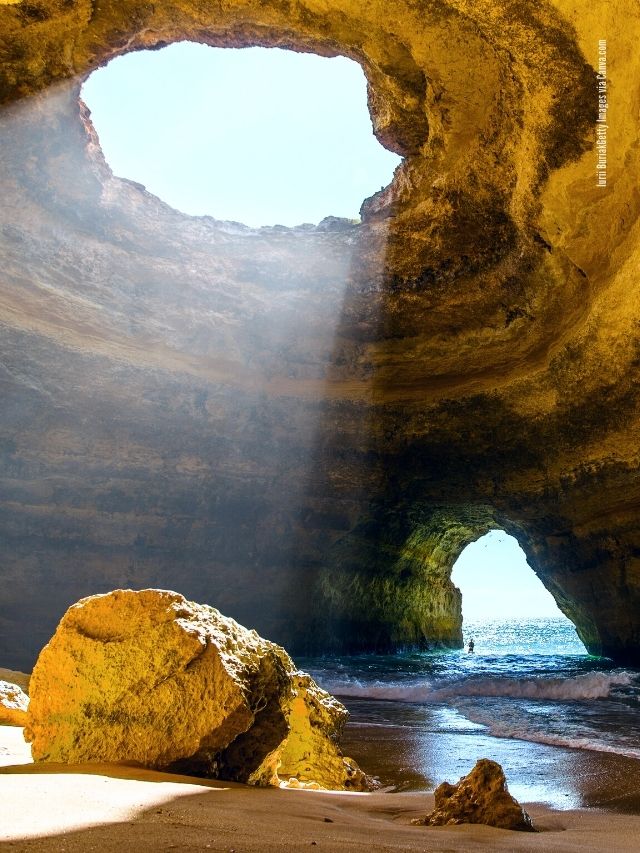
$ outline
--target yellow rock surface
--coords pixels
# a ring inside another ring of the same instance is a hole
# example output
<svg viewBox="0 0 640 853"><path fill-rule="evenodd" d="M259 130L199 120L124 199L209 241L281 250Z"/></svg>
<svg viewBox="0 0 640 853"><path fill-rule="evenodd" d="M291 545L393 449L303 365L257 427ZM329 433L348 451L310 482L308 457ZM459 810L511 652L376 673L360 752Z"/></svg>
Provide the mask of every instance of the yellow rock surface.
<svg viewBox="0 0 640 853"><path fill-rule="evenodd" d="M489 759L484 758L479 760L469 774L463 777L454 785L447 782L441 783L435 790L435 810L423 819L412 820L415 825L442 826L464 824L483 824L511 830L524 831L534 831L531 819L521 806L509 793L504 772L500 764Z"/></svg>
<svg viewBox="0 0 640 853"><path fill-rule="evenodd" d="M55 634L38 659L30 682L31 700L25 734L35 761L73 763L96 761L135 763L157 768L178 767L200 773L257 784L280 784L279 773L303 782L313 781L330 788L365 788L368 781L360 769L342 757L336 742L348 714L343 706L297 669L285 651L208 606L188 602L178 593L161 590L120 590L87 598L69 608Z"/></svg>
<svg viewBox="0 0 640 853"><path fill-rule="evenodd" d="M307 674L298 673L293 677L294 687L294 698L290 705L289 723L290 733L280 753L280 775L311 784L315 782L326 788L332 787L336 778L344 780L342 787L358 789L366 788L364 774L353 760L343 758L339 750L327 749L327 732L332 743L338 742L342 723L346 722L347 712L338 700L326 694Z"/></svg>

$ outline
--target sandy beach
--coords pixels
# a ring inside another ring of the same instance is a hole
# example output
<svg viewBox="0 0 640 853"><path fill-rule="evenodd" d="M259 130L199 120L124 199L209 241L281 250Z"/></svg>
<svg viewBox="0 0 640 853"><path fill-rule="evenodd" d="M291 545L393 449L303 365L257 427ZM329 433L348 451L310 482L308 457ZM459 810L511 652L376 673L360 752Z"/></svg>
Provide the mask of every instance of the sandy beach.
<svg viewBox="0 0 640 853"><path fill-rule="evenodd" d="M539 804L525 804L539 833L516 833L480 826L430 828L410 825L411 818L422 816L433 807L433 794L420 792L359 794L250 788L243 785L202 780L134 768L99 765L76 767L33 765L20 728L0 726L0 798L2 805L0 848L15 851L122 851L208 850L232 853L262 853L266 851L301 851L314 847L326 851L380 851L401 850L438 852L488 850L497 851L637 851L640 841L640 816L595 809L557 811Z"/></svg>
<svg viewBox="0 0 640 853"><path fill-rule="evenodd" d="M640 760L622 755L587 749L562 748L515 738L498 738L490 736L480 727L470 731L433 731L427 726L372 725L370 721L378 708L381 714L394 708L393 703L369 702L349 698L347 702L351 715L342 740L342 749L370 773L400 792L431 792L442 780L453 782L470 771L479 757L488 757L500 763L505 772L511 793L521 802L537 802L561 811L595 808L640 815ZM413 713L428 723L433 714L442 711L417 706L403 708L407 721Z"/></svg>

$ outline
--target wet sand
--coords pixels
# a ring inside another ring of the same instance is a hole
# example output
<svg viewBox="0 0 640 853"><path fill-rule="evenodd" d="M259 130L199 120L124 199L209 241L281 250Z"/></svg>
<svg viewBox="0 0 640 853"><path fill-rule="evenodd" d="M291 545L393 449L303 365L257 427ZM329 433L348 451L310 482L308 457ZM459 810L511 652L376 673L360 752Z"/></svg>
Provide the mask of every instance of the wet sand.
<svg viewBox="0 0 640 853"><path fill-rule="evenodd" d="M434 853L449 851L539 851L600 853L607 851L637 851L640 843L640 816L590 809L557 811L540 804L526 804L539 833L516 833L479 826L429 828L410 825L411 818L422 816L433 808L433 795L425 792L357 794L256 788L109 765L90 765L79 768L30 764L21 729L0 726L0 759L6 766L0 769L0 849L15 851L48 851L66 853L141 851L226 851L230 853L271 853L315 849L338 853L342 851L428 851Z"/></svg>
<svg viewBox="0 0 640 853"><path fill-rule="evenodd" d="M441 710L423 707L404 706L405 726L389 724L397 715L393 703L342 697L351 715L342 743L343 750L391 790L431 791L443 780L455 782L472 768L478 758L487 757L499 762L503 766L511 792L519 801L543 803L555 809L601 808L640 815L640 760L603 752L558 747L520 740L496 738L486 734L485 728L471 723L447 708L446 731L433 731L435 724L430 716L445 713Z"/></svg>

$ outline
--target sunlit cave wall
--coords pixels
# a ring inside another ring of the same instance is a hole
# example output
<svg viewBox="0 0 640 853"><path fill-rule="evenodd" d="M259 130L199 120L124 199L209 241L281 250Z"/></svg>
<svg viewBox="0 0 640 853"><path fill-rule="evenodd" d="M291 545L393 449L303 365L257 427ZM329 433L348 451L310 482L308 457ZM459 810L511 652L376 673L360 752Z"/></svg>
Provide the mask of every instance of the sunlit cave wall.
<svg viewBox="0 0 640 853"><path fill-rule="evenodd" d="M28 668L66 606L78 597L120 586L164 586L209 603L295 651L392 649L414 644L459 645L459 600L448 574L463 546L494 526L516 535L531 564L592 651L637 661L640 647L638 392L638 151L633 118L640 107L636 17L579 3L412 3L369 3L231 3L213 11L188 3L0 6L1 81L0 366L0 655L3 665ZM118 52L184 38L221 45L264 44L348 55L361 61L370 82L369 105L379 138L405 158L390 188L364 203L362 225L328 219L316 228L251 230L179 215L135 185L111 177L77 99L81 75ZM595 71L598 27L610 43L608 72L619 88L611 104L609 182L603 190L594 184Z"/></svg>
<svg viewBox="0 0 640 853"><path fill-rule="evenodd" d="M4 136L15 153L4 184L14 188L13 204L5 205L4 235L6 332L3 336L3 540L5 552L4 637L15 633L18 621L28 619L30 653L44 643L65 607L80 596L121 586L167 586L215 605L269 635L276 634L300 589L290 572L306 559L297 532L303 514L310 515L311 527L349 528L349 513L334 507L324 517L323 494L306 496L314 466L316 433L323 414L321 394L354 247L353 224L328 222L316 229L254 231L180 216L136 186L111 179L83 120L76 86L63 86L48 97L5 112Z"/></svg>

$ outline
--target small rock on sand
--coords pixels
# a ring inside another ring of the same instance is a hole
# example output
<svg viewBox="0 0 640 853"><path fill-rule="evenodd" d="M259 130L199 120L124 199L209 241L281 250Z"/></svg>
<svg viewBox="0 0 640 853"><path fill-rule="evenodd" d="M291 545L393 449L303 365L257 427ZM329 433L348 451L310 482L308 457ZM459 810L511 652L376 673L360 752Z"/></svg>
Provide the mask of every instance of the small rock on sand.
<svg viewBox="0 0 640 853"><path fill-rule="evenodd" d="M454 785L444 781L435 791L435 810L424 818L414 820L411 822L418 825L439 826L462 824L483 824L500 828L523 831L535 831L529 816L508 791L505 776L501 765L494 761L485 758L479 760L469 774L463 777Z"/></svg>

